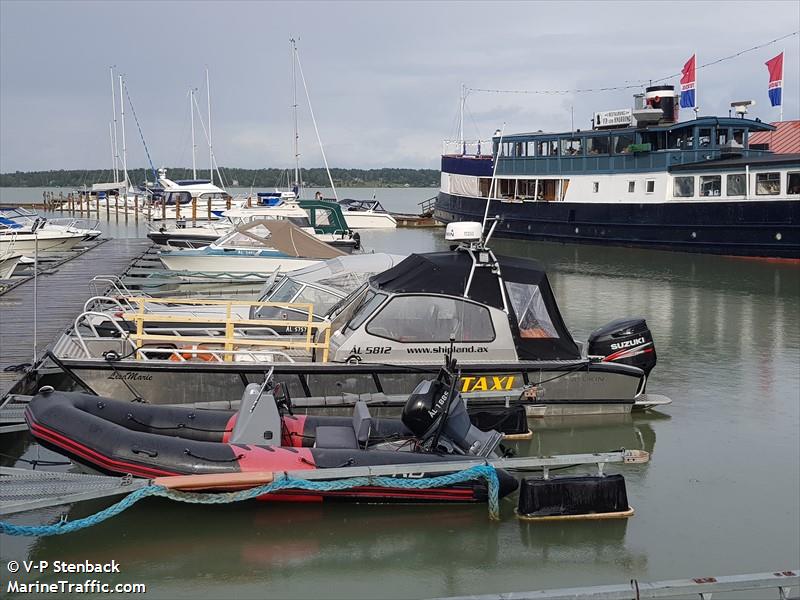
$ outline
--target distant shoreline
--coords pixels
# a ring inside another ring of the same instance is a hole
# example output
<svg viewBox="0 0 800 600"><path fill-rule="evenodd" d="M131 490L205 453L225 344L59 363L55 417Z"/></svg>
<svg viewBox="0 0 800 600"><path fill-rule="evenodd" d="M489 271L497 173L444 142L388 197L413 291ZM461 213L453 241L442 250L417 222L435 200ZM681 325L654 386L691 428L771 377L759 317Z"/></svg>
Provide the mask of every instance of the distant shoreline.
<svg viewBox="0 0 800 600"><path fill-rule="evenodd" d="M393 168L371 169L350 169L332 168L331 175L336 186L353 188L422 187L438 187L440 182L440 171L432 169L405 169ZM111 170L54 170L0 173L0 187L35 188L56 187L81 189L96 183L113 181ZM289 187L289 182L293 177L293 172L285 169L255 169L221 168L223 187L266 188ZM330 184L326 171L322 168L300 169L304 187L329 188ZM148 169L129 169L129 178L134 184L154 179L152 171ZM193 179L191 169L181 168L167 168L167 176L173 180ZM208 171L198 171L198 179L208 178Z"/></svg>

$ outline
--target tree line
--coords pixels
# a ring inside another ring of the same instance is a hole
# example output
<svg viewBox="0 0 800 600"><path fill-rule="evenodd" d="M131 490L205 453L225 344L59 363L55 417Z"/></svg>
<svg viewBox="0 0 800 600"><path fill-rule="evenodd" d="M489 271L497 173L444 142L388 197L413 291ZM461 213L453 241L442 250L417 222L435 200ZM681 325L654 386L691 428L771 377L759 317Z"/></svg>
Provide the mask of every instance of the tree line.
<svg viewBox="0 0 800 600"><path fill-rule="evenodd" d="M332 168L331 175L336 186L349 187L437 187L439 183L439 171L432 169L383 168L375 169L354 169ZM0 187L71 187L78 189L89 187L94 183L114 181L110 170L58 170L0 173ZM253 187L258 188L289 187L295 178L293 170L271 168L259 169L219 168L224 187ZM301 172L301 178L305 187L330 187L328 176L324 168L303 168ZM131 181L135 184L154 181L154 173L149 169L138 168L128 170ZM167 168L167 177L173 180L192 179L192 170L185 168ZM199 179L210 177L208 171L204 170L197 173ZM215 171L215 183L220 182Z"/></svg>

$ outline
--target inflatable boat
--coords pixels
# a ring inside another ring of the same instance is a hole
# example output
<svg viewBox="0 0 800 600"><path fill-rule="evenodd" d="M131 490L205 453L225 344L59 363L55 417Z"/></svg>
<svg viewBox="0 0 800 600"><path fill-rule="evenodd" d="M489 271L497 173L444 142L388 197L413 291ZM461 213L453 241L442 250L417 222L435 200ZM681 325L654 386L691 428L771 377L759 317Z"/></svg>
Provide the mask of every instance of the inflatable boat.
<svg viewBox="0 0 800 600"><path fill-rule="evenodd" d="M80 393L40 390L25 411L31 433L40 443L95 471L149 478L174 475L242 473L260 471L292 471L359 466L420 463L418 476L425 477L425 465L435 463L498 457L497 449L502 436L496 431L482 431L471 424L463 401L455 388L455 379L444 368L437 379L421 382L407 400L401 419L373 419L365 402L356 403L351 417L295 415L284 386L272 384L270 377L263 385L249 384L237 412L133 403ZM446 487L427 489L361 487L337 492L294 491L271 495L269 499L296 500L343 500L377 502L481 502L487 499L487 486L482 479ZM517 480L505 471L498 471L501 498L517 489Z"/></svg>

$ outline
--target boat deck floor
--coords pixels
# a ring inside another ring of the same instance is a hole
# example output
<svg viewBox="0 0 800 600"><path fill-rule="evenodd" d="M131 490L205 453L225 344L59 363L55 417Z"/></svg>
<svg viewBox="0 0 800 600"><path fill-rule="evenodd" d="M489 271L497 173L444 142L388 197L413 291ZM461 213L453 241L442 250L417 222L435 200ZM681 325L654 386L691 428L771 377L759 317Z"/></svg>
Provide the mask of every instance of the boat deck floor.
<svg viewBox="0 0 800 600"><path fill-rule="evenodd" d="M81 311L89 293L91 279L98 274L118 275L124 273L135 259L143 255L151 245L150 240L132 239L95 240L80 251L72 253L62 262L49 267L46 273L41 270L35 282L33 276L18 283L0 295L0 393L1 399L13 390L24 374L24 365L34 362L46 348L50 346ZM36 346L34 348L34 289L37 285Z"/></svg>

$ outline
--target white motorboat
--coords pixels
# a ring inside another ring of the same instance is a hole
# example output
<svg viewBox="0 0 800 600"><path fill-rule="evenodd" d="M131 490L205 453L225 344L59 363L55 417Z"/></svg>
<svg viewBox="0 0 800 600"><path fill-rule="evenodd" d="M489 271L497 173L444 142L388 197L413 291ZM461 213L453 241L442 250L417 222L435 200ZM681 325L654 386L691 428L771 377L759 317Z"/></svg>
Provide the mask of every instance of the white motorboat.
<svg viewBox="0 0 800 600"><path fill-rule="evenodd" d="M219 219L223 211L243 204L245 200L241 198L235 199L223 189L214 184L209 180L202 179L178 181L174 181L167 178L165 169L160 169L158 180L163 189L162 198L153 202L151 216L153 221L176 219L182 217L187 219L192 218L205 221ZM195 215L192 214L192 203L196 206Z"/></svg>
<svg viewBox="0 0 800 600"><path fill-rule="evenodd" d="M253 272L266 273L278 270L282 272L307 267L319 261L346 254L319 240L287 220L259 220L242 225L208 246L198 249L165 249L160 254L161 261L167 269L177 271L243 273Z"/></svg>
<svg viewBox="0 0 800 600"><path fill-rule="evenodd" d="M34 229L81 234L87 240L93 240L101 235L102 231L97 228L99 220L90 221L85 219L65 218L55 218L43 217L36 213L20 207L0 209L0 223L4 223L21 232L32 232ZM13 227L12 221L22 227Z"/></svg>
<svg viewBox="0 0 800 600"><path fill-rule="evenodd" d="M11 248L5 253L0 253L0 280L5 280L10 279L13 274L15 269L23 256L20 252L16 251L12 248Z"/></svg>
<svg viewBox="0 0 800 600"><path fill-rule="evenodd" d="M0 217L0 255L4 255L11 248L24 255L31 256L37 252L52 252L69 250L85 239L83 232L71 232L59 229L46 229L36 222L33 227L29 229L14 220Z"/></svg>
<svg viewBox="0 0 800 600"><path fill-rule="evenodd" d="M339 201L346 221L348 225L351 229L363 229L396 228L397 224L395 218L387 211L382 206L379 201L374 199L366 200L344 199Z"/></svg>

